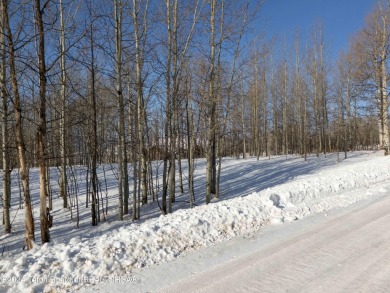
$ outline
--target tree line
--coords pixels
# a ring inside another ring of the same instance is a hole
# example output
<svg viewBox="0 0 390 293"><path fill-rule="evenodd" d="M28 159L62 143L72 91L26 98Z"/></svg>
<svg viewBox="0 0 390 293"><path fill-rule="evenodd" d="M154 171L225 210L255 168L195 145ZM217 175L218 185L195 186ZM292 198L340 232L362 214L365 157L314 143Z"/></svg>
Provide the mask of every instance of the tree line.
<svg viewBox="0 0 390 293"><path fill-rule="evenodd" d="M55 0L13 1L1 0L0 69L1 96L2 180L3 225L6 233L10 233L11 173L14 168L20 170L24 202L27 246L31 249L35 234L30 191L29 168L39 167L41 242L50 242L50 167L60 168L60 193L64 208L69 208L69 174L73 165L87 166L87 205L89 199L92 226L96 226L100 220L98 192L99 184L97 169L99 165L117 163L118 185L118 221L129 213L134 221L141 218L141 205L157 200L162 214L171 213L178 193L188 192L190 208L194 203L194 163L196 158L206 158L205 203L220 196L219 182L222 170L222 157L229 156L240 158L299 154L305 161L308 154L344 153L346 159L348 151L373 148L384 149L388 155L389 140L387 82L387 56L389 45L389 2L379 2L367 17L364 28L351 39L348 51L340 53L338 60L331 60L322 24L314 25L309 36L305 38L297 31L292 43L286 42L286 36L265 37L257 21L262 2L243 0L191 0L187 1L169 0ZM154 180L155 171L152 162L157 160L162 164L162 181ZM187 181L183 180L182 163L185 159L188 164Z"/></svg>

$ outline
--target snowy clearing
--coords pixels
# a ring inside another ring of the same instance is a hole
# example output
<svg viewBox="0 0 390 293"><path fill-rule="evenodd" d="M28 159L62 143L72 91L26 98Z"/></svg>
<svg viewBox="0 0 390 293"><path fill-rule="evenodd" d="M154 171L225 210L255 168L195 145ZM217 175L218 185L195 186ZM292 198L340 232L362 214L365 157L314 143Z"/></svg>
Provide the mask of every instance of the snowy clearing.
<svg viewBox="0 0 390 293"><path fill-rule="evenodd" d="M2 247L8 243L12 249L1 258L0 271L2 284L0 290L7 289L13 292L31 292L49 291L53 289L57 291L73 291L89 285L111 282L133 282L132 273L143 267L170 261L183 254L240 235L254 235L263 227L271 223L291 222L311 214L346 206L359 200L386 192L385 182L390 179L390 157L383 157L383 152L357 152L348 159L336 165L336 155L318 158L311 157L305 162L300 158L285 160L285 158L236 160L232 159L224 160L222 182L222 200L208 206L202 205L191 210L183 208L170 215L157 217L156 205L145 206L141 212L147 220L134 223L128 222L111 222L115 217L115 187L111 178L110 198L110 219L96 228L89 227L88 209L84 209L81 213L80 229L74 229L74 221L69 220L69 211L62 211L60 198L55 200L54 224L52 235L53 242L40 246L38 245L31 251L21 253L16 244L23 233L22 216L19 229L9 236L1 234L0 242ZM204 169L201 160L197 170L197 194L197 204L204 202ZM38 213L36 203L34 212ZM373 187L382 185L378 190ZM178 196L179 200L187 195Z"/></svg>

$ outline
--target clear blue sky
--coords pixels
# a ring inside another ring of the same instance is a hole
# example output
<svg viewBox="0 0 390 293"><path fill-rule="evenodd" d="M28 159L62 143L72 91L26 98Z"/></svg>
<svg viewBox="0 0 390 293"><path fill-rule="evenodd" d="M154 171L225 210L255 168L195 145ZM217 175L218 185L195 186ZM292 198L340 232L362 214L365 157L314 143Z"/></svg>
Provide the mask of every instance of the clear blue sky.
<svg viewBox="0 0 390 293"><path fill-rule="evenodd" d="M363 27L365 17L372 9L377 2L376 0L266 0L261 9L259 25L262 31L266 31L268 36L277 34L281 39L285 33L288 39L293 39L297 29L301 30L303 42L315 23L321 21L323 25L328 51L332 58L336 58L341 49L347 50L350 37L357 31Z"/></svg>

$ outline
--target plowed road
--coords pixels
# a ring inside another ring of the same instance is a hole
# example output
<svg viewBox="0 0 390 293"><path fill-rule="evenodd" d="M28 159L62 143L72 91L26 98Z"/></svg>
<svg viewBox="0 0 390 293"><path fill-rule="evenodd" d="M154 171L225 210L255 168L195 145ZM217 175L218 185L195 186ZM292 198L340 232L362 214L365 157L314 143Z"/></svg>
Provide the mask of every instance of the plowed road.
<svg viewBox="0 0 390 293"><path fill-rule="evenodd" d="M273 240L273 244L268 246L259 244L259 248L249 253L202 272L183 279L168 287L162 288L162 292L295 292L390 292L390 194L337 215L327 216L325 220L314 221L311 225L298 229L290 235L284 235L280 241Z"/></svg>
<svg viewBox="0 0 390 293"><path fill-rule="evenodd" d="M288 224L270 226L262 230L260 235L249 237L238 237L182 256L170 262L147 268L133 275L139 280L133 284L102 284L86 289L86 292L176 292L180 293L195 292L273 292L332 292L381 292L386 293L390 292L390 195L387 188L386 193L361 201L350 206L307 217L301 220Z"/></svg>

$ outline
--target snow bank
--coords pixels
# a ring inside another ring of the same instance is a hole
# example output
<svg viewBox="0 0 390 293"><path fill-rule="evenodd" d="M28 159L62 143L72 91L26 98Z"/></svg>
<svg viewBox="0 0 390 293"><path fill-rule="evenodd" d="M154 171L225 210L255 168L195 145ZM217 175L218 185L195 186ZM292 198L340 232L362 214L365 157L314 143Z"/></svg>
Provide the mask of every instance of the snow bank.
<svg viewBox="0 0 390 293"><path fill-rule="evenodd" d="M126 222L122 227L109 231L102 235L89 235L74 237L66 244L61 243L57 244L49 243L18 256L2 259L0 266L0 292L4 288L12 292L73 291L88 284L114 281L122 275L122 282L134 280L126 278L134 268L139 268L171 260L184 252L196 249L242 234L254 233L261 227L270 223L278 223L292 221L314 212L320 212L334 207L347 205L369 194L368 192L357 192L358 196L347 192L370 186L390 179L390 157L368 157L364 161L347 164L340 164L335 167L323 170L314 174L297 177L293 181L242 197L197 207L191 210L180 210L172 214L145 221L141 224Z"/></svg>

